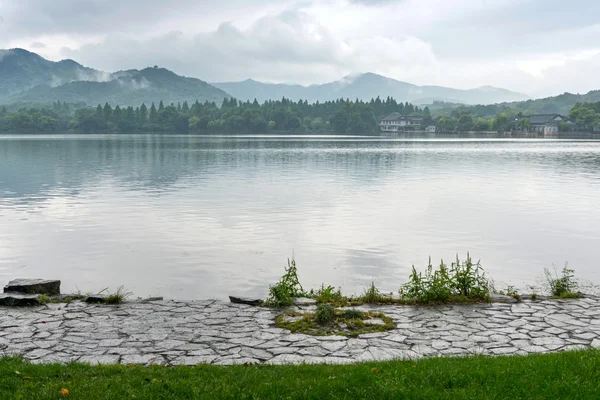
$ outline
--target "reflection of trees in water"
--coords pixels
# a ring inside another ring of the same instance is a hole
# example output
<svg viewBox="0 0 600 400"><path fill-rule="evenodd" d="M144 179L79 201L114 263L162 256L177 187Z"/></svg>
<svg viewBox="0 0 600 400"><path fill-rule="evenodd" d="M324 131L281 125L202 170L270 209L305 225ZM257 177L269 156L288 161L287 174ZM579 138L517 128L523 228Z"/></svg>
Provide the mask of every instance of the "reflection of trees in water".
<svg viewBox="0 0 600 400"><path fill-rule="evenodd" d="M295 173L337 178L341 176L361 185L370 185L381 181L382 176L422 178L437 172L451 173L459 166L505 169L511 163L550 169L560 174L576 174L596 180L600 178L600 151L589 149L589 142L551 142L421 141L390 141L374 139L349 139L331 138L317 139L174 136L147 135L143 136L48 139L44 138L0 140L0 189L3 197L16 198L26 202L59 188L75 194L83 187L105 178L114 179L123 189L148 191L149 195L170 190L180 179L193 178L195 183L207 178L232 173L243 174L246 179L258 178L266 171L280 171L293 177Z"/></svg>

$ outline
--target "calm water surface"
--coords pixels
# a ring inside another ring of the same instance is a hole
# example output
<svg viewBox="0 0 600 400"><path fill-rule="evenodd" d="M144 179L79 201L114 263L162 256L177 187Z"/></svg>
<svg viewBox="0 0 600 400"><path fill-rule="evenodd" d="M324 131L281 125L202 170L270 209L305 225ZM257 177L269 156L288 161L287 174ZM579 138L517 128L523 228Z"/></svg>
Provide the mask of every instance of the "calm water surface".
<svg viewBox="0 0 600 400"><path fill-rule="evenodd" d="M64 136L19 136L0 136L0 284L16 277L60 278L64 290L94 291L123 285L139 296L157 295L185 299L223 297L233 293L265 296L268 286L280 277L287 257L295 253L303 283L308 287L326 283L341 287L347 293L359 292L373 280L384 289L396 291L414 265L424 267L428 257L449 259L468 250L500 284L522 286L540 281L543 268L568 262L581 277L600 283L600 141L548 140L400 139L353 137Z"/></svg>

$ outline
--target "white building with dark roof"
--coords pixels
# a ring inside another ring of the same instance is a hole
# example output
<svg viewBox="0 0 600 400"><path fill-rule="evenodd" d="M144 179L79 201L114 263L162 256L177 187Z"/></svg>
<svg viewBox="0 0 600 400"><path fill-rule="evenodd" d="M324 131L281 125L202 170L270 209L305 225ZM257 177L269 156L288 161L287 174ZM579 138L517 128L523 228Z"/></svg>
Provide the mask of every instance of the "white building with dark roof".
<svg viewBox="0 0 600 400"><path fill-rule="evenodd" d="M412 130L420 128L421 124L423 120L423 116L407 116L397 113L393 113L381 120L379 125L382 132L390 133L408 130Z"/></svg>
<svg viewBox="0 0 600 400"><path fill-rule="evenodd" d="M539 132L550 133L559 131L559 124L564 122L572 124L572 122L566 117L559 114L540 114L538 115L524 116L520 119L528 119L531 124L531 132ZM518 122L519 118L516 119Z"/></svg>

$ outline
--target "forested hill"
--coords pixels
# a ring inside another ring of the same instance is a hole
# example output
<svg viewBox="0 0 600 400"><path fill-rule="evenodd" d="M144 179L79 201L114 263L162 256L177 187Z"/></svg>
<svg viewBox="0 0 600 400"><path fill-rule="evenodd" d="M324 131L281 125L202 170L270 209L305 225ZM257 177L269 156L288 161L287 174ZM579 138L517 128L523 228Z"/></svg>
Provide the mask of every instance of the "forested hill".
<svg viewBox="0 0 600 400"><path fill-rule="evenodd" d="M527 114L548 114L557 113L563 115L568 115L572 109L577 103L596 102L600 101L600 90L595 90L584 94L576 94L566 93L556 96L539 99L508 103L503 103L488 105L482 105L468 106L468 105L439 102L429 105L433 114L438 115L452 115L459 116L465 114L482 117L491 117L500 114L505 111L521 112Z"/></svg>
<svg viewBox="0 0 600 400"><path fill-rule="evenodd" d="M13 95L8 98L9 102L15 103L44 102L50 103L58 99L69 103L102 104L107 103L124 106L150 103L156 99L162 99L166 102L193 102L197 100L201 102L219 102L230 96L223 91L210 85L202 80L180 76L164 68L147 68L142 70L130 70L113 74L114 78L107 82L77 81L54 87L43 85L38 85L25 92Z"/></svg>
<svg viewBox="0 0 600 400"><path fill-rule="evenodd" d="M12 49L8 50L0 50L0 104L51 103L55 101L93 105L106 102L123 106L138 105L144 102L149 103L159 98L166 102L200 101L219 102L230 97L227 93L199 79L180 76L169 70L157 67L108 73L85 67L72 60L54 62L47 60L40 56L22 49Z"/></svg>
<svg viewBox="0 0 600 400"><path fill-rule="evenodd" d="M21 49L11 49L9 50L0 50L0 101L8 99L10 95L20 93L28 90L37 85L58 86L69 82L85 80L88 81L105 81L110 79L110 74L90 68L85 67L72 60L63 60L59 62L52 62L34 53Z"/></svg>

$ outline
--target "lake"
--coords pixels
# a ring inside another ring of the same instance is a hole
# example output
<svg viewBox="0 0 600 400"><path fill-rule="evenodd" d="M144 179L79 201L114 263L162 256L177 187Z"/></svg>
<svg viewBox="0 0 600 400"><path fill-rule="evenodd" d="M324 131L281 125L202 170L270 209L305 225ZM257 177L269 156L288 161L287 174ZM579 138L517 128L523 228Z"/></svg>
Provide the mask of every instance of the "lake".
<svg viewBox="0 0 600 400"><path fill-rule="evenodd" d="M323 283L339 286L347 293L360 293L373 280L382 289L395 292L408 276L412 265L424 269L430 256L437 262L472 253L499 286L510 284L521 288L541 282L544 267L562 267L567 260L580 278L600 283L600 141L588 140L340 137L336 136L260 137L127 135L0 136L0 284L17 277L61 278L63 292L113 290L122 284L137 296L162 296L179 299L224 298L229 294L267 296L268 286L280 277L287 259L295 254L304 287L315 287Z"/></svg>

